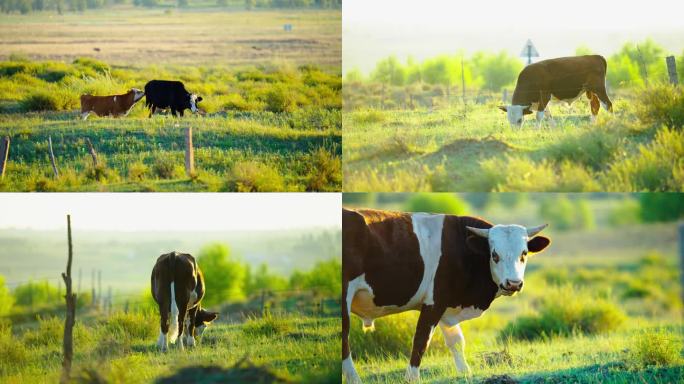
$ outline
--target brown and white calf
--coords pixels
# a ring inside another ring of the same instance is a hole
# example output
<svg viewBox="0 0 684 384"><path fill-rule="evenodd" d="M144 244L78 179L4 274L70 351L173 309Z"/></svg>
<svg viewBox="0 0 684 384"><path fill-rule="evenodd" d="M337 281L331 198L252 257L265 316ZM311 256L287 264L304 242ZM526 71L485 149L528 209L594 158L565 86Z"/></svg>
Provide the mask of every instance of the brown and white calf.
<svg viewBox="0 0 684 384"><path fill-rule="evenodd" d="M151 281L152 296L159 306L160 318L160 333L157 345L161 350L166 351L169 343L175 343L180 336L179 347L183 349L184 345L195 346L194 336L201 336L207 325L217 318L218 313L205 311L200 304L205 292L204 278L193 256L176 252L160 255L152 271ZM185 331L185 340L182 338Z"/></svg>
<svg viewBox="0 0 684 384"><path fill-rule="evenodd" d="M547 106L552 99L571 103L584 94L590 101L592 120L596 118L601 104L607 111L612 111L612 103L607 94L605 85L607 69L607 63L604 57L597 55L588 55L575 57L565 57L545 60L529 65L523 69L519 75L514 92L511 105L498 107L506 113L511 126L522 126L523 116L537 110L537 123L540 124L544 117Z"/></svg>
<svg viewBox="0 0 684 384"><path fill-rule="evenodd" d="M547 225L531 228L515 225L494 225L475 217L420 213L406 213L366 209L362 210L343 210L343 285L342 298L346 305L342 312L342 346L343 372L348 384L361 382L353 363L349 344L350 312L362 319L364 328L373 328L374 319L411 310L420 310L409 366L406 373L407 380L419 380L419 365L435 329L439 325L459 371L468 374L469 369L464 356L464 338L458 323L480 316L499 295L510 296L522 289L525 267L530 253L542 252L550 243L550 239L536 235Z"/></svg>
<svg viewBox="0 0 684 384"><path fill-rule="evenodd" d="M81 105L81 118L85 121L90 113L94 113L98 116L110 116L117 117L122 115L126 116L132 108L146 93L136 88L132 88L127 93L120 95L99 96L87 95L81 95L80 99Z"/></svg>

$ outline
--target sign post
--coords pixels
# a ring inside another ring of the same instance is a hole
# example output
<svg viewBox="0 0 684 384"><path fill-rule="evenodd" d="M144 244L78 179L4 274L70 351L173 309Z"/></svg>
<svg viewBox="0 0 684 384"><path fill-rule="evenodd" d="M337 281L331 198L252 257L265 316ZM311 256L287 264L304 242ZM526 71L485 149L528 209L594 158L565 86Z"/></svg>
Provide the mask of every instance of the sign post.
<svg viewBox="0 0 684 384"><path fill-rule="evenodd" d="M538 57L540 56L536 48L533 44L531 40L532 39L528 39L521 52L520 56L526 58L527 58L527 65L531 64L532 62L532 58L534 57Z"/></svg>

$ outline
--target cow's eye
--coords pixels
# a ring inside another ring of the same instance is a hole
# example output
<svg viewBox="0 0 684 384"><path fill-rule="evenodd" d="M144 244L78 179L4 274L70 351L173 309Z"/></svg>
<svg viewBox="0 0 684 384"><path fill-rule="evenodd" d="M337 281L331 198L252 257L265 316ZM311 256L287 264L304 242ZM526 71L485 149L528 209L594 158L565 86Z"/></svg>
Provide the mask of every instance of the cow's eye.
<svg viewBox="0 0 684 384"><path fill-rule="evenodd" d="M526 257L528 253L527 249L526 251L525 249L521 254L520 261L524 263L526 259Z"/></svg>
<svg viewBox="0 0 684 384"><path fill-rule="evenodd" d="M500 258L496 251L493 251L492 254L492 258L495 263L498 263L500 260Z"/></svg>

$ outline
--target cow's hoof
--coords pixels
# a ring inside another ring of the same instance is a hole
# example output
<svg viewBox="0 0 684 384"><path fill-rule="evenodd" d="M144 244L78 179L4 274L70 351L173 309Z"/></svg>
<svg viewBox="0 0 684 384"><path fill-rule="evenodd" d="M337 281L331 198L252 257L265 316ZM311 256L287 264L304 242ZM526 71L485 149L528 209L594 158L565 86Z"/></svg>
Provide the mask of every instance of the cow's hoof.
<svg viewBox="0 0 684 384"><path fill-rule="evenodd" d="M406 381L411 383L418 382L420 381L420 377L419 368L417 367L409 366L406 371L405 376Z"/></svg>

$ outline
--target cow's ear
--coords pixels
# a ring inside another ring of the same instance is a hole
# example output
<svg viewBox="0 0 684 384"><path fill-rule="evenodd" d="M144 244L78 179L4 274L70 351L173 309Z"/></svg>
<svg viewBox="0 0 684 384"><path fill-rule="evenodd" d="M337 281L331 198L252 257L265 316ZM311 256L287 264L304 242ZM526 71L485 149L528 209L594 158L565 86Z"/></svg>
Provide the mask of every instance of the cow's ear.
<svg viewBox="0 0 684 384"><path fill-rule="evenodd" d="M203 321L209 323L207 322L211 322L218 318L218 312L206 312Z"/></svg>
<svg viewBox="0 0 684 384"><path fill-rule="evenodd" d="M507 112L507 106L498 106L499 109L505 112Z"/></svg>
<svg viewBox="0 0 684 384"><path fill-rule="evenodd" d="M527 242L528 250L529 252L536 253L543 251L549 244L550 246L551 241L550 239L544 236L536 236L531 239Z"/></svg>
<svg viewBox="0 0 684 384"><path fill-rule="evenodd" d="M466 240L467 245L470 250L478 254L489 255L489 246L488 239L475 235L469 235Z"/></svg>
<svg viewBox="0 0 684 384"><path fill-rule="evenodd" d="M531 106L528 106L523 109L523 115L528 115L533 113L531 109Z"/></svg>

